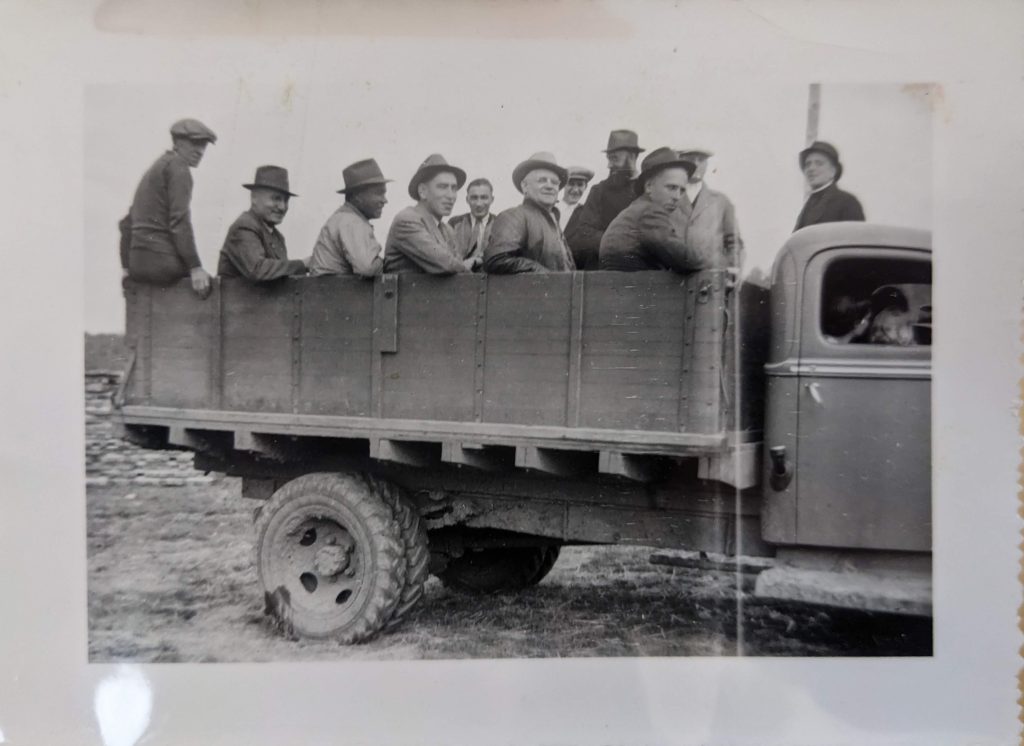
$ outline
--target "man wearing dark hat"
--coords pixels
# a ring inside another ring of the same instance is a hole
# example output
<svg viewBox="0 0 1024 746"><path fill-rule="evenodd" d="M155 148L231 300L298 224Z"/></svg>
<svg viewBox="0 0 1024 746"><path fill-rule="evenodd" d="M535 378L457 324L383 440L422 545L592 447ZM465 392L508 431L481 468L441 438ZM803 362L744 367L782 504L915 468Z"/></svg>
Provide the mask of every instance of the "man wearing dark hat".
<svg viewBox="0 0 1024 746"><path fill-rule="evenodd" d="M832 222L851 221L864 221L865 217L863 209L858 199L853 195L838 188L836 184L841 176L843 169L836 148L827 142L816 141L799 153L799 162L810 190L810 193L799 215L794 231L810 225Z"/></svg>
<svg viewBox="0 0 1024 746"><path fill-rule="evenodd" d="M687 219L686 244L706 256L722 257L726 266L733 267L738 271L742 264L743 246L735 216L735 210L730 200L722 193L709 188L704 181L709 159L713 154L708 150L696 148L679 151L679 157L694 163L695 169L686 186L686 197L681 200L679 208Z"/></svg>
<svg viewBox="0 0 1024 746"><path fill-rule="evenodd" d="M582 269L597 269L600 243L602 235L614 218L634 200L633 181L638 154L645 151L638 144L638 135L630 130L615 130L610 133L607 147L605 151L610 172L609 177L592 188L586 202L580 210L579 219L571 226L567 226L566 237L578 267Z"/></svg>
<svg viewBox="0 0 1024 746"><path fill-rule="evenodd" d="M345 203L330 216L321 230L312 253L309 270L311 275L354 274L367 278L381 274L383 267L383 250L375 237L370 220L379 218L386 203L386 186L391 180L385 179L375 159L367 159L352 164L343 170L344 188L337 192L345 195Z"/></svg>
<svg viewBox="0 0 1024 746"><path fill-rule="evenodd" d="M714 266L714 259L691 247L685 242L686 220L678 207L685 198L685 186L696 168L692 162L681 159L674 150L664 147L651 152L645 159L636 182L638 197L610 223L602 238L599 253L601 270L634 271L668 269L680 272L690 272Z"/></svg>
<svg viewBox="0 0 1024 746"><path fill-rule="evenodd" d="M219 258L218 275L225 277L242 277L255 282L262 282L307 273L307 264L301 260L288 260L284 238L276 227L285 217L291 197L297 196L289 191L287 170L279 166L266 165L258 167L253 182L242 186L251 191L251 208L240 215L229 229Z"/></svg>
<svg viewBox="0 0 1024 746"><path fill-rule="evenodd" d="M172 149L160 156L144 174L136 190L128 216L120 222L122 275L145 283L170 284L184 277L190 277L194 291L203 298L210 291L210 276L202 267L197 251L191 220L190 206L193 182L190 169L198 166L208 144L217 141L215 133L196 119L183 119L171 125Z"/></svg>
<svg viewBox="0 0 1024 746"><path fill-rule="evenodd" d="M494 217L489 210L494 201L493 186L487 178L478 178L468 182L466 200L470 208L469 212L449 219L449 224L453 229L457 256L465 260L471 260L471 267L475 272L482 265L484 249L489 239L493 225Z"/></svg>
<svg viewBox="0 0 1024 746"><path fill-rule="evenodd" d="M568 233L570 225L574 225L574 216L578 220L579 210L582 206L582 197L589 183L595 175L592 170L581 166L570 166L567 170L567 181L562 194L562 198L558 204L560 216L560 224L564 233Z"/></svg>
<svg viewBox="0 0 1024 746"><path fill-rule="evenodd" d="M522 204L504 211L497 216L484 257L484 268L487 273L508 274L532 272L572 271L575 267L571 254L561 232L556 204L559 191L567 180L567 170L559 166L551 153L539 152L517 166L513 172L513 184L525 196Z"/></svg>
<svg viewBox="0 0 1024 746"><path fill-rule="evenodd" d="M401 210L392 223L385 245L384 271L390 273L424 273L446 275L470 271L471 260L465 261L457 255L452 227L442 222L443 218L451 213L458 191L466 181L466 175L463 170L449 164L441 154L432 154L422 163L410 182L408 193L418 204Z"/></svg>

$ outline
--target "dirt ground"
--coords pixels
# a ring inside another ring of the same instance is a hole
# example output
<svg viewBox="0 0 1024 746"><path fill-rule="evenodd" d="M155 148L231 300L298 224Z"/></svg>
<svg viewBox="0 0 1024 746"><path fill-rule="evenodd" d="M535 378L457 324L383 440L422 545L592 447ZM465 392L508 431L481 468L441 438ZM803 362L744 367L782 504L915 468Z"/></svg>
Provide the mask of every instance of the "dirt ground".
<svg viewBox="0 0 1024 746"><path fill-rule="evenodd" d="M523 593L471 598L446 589L434 577L428 582L425 601L396 632L350 648L330 642L286 639L263 614L263 597L254 571L252 513L258 503L241 498L239 479L222 478L212 484L171 487L124 485L88 487L89 652L93 662L132 661L157 662L609 656L764 656L931 655L931 624L925 621L761 603L742 593L742 613L738 615L735 574L650 564L650 549L621 547L566 547L553 571L540 585Z"/></svg>

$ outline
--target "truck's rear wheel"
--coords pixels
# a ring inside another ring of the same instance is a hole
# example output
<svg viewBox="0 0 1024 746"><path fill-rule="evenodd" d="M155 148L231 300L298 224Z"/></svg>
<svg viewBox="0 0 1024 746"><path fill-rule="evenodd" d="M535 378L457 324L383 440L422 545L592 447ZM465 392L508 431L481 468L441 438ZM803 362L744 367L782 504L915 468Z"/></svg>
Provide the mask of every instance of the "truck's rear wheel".
<svg viewBox="0 0 1024 746"><path fill-rule="evenodd" d="M491 593L521 590L539 583L553 567L559 555L559 546L541 546L537 547L500 547L469 549L461 556L451 559L439 576L445 587L469 593Z"/></svg>
<svg viewBox="0 0 1024 746"><path fill-rule="evenodd" d="M423 597L425 583L429 576L429 567L430 555L426 530L416 506L399 487L392 483L370 477L377 490L391 508L394 519L398 525L403 544L406 563L405 579L400 596L391 617L385 624L385 631L395 630Z"/></svg>
<svg viewBox="0 0 1024 746"><path fill-rule="evenodd" d="M288 632L307 637L332 638L347 644L367 640L384 627L399 604L406 578L407 564L401 530L392 509L373 482L355 474L309 474L291 481L275 493L259 516L256 527L257 570L265 593L267 609Z"/></svg>

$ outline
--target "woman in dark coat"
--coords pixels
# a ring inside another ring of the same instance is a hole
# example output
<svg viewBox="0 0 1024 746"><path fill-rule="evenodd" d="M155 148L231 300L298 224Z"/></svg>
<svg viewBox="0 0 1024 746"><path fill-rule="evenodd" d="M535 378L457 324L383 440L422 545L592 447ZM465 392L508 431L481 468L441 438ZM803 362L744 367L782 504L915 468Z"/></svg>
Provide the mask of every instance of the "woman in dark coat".
<svg viewBox="0 0 1024 746"><path fill-rule="evenodd" d="M858 199L853 195L838 188L837 183L842 174L842 166L836 148L826 142L816 141L800 153L799 162L811 191L800 213L794 231L804 227L822 223L846 221L864 221L865 217L863 209Z"/></svg>

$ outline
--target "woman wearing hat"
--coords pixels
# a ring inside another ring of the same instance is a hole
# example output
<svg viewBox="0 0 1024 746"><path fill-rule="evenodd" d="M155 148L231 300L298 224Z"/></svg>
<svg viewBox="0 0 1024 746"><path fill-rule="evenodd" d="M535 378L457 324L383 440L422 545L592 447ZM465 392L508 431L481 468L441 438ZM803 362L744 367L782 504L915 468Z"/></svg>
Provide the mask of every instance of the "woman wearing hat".
<svg viewBox="0 0 1024 746"><path fill-rule="evenodd" d="M689 272L711 267L715 261L684 243L687 219L678 208L685 195L686 184L696 168L694 163L680 158L672 148L663 147L651 152L644 160L634 189L639 196L612 221L602 236L599 251L599 265L601 270L632 271L668 269L680 272Z"/></svg>
<svg viewBox="0 0 1024 746"><path fill-rule="evenodd" d="M865 221L864 209L854 195L839 189L836 184L841 176L843 169L836 148L827 142L816 141L799 153L799 162L810 190L809 195L799 215L794 231L810 225L832 222L851 221Z"/></svg>

